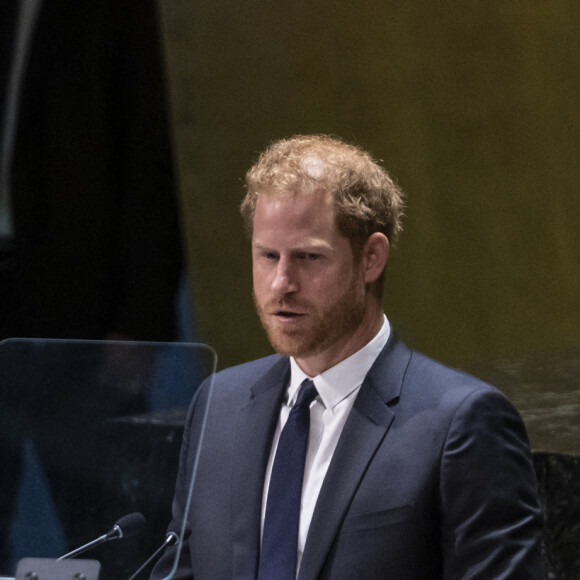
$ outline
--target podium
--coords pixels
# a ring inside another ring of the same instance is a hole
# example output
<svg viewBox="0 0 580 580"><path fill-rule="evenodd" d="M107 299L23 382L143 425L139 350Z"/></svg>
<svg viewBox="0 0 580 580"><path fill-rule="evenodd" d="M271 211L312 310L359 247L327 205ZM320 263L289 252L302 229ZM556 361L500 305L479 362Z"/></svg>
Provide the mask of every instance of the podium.
<svg viewBox="0 0 580 580"><path fill-rule="evenodd" d="M17 562L25 557L28 564L44 564L44 574L51 570L50 561L103 533L122 515L137 511L145 515L148 524L142 537L106 543L89 555L102 564L102 574L107 580L126 579L162 543L169 521L185 415L192 397L201 382L215 371L217 357L211 348L202 344L106 341L10 339L0 342L0 453L2 457L0 476L7 483L0 498L0 542L12 537L12 545L0 545L0 555L11 550L11 559L0 560L0 575L12 576ZM30 484L44 483L44 495L50 499L52 518L39 517L43 505L33 505L38 490L30 491ZM33 448L34 469L28 481L23 481L21 475L25 462L24 448ZM48 550L47 538L60 540Z"/></svg>
<svg viewBox="0 0 580 580"><path fill-rule="evenodd" d="M25 558L20 560L17 567L15 580L100 580L101 566L99 562L95 560L64 560L60 561L52 559L36 558Z"/></svg>

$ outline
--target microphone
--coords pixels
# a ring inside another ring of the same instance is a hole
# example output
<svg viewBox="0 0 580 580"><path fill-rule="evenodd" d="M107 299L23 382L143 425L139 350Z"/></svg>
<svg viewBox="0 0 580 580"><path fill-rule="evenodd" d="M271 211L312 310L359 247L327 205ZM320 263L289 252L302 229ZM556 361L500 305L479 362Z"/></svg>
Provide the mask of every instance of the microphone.
<svg viewBox="0 0 580 580"><path fill-rule="evenodd" d="M100 544L110 540L132 537L141 533L146 523L145 517L141 513L135 512L124 516L117 520L109 532L74 550L60 557L57 561L75 557L80 554Z"/></svg>
<svg viewBox="0 0 580 580"><path fill-rule="evenodd" d="M176 544L179 540L179 535L172 531L167 534L164 542L133 574L128 580L133 580L152 562L162 553L165 548L171 545Z"/></svg>

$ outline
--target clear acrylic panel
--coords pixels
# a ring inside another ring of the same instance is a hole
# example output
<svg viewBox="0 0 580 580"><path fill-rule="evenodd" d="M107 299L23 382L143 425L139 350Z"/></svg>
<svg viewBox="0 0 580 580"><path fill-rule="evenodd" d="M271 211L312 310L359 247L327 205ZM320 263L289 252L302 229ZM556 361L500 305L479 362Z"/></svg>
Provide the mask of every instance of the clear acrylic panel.
<svg viewBox="0 0 580 580"><path fill-rule="evenodd" d="M211 348L203 344L27 339L10 339L0 342L0 574L13 576L18 560L24 557L55 558L106 533L121 516L133 512L143 512L147 521L144 533L138 537L105 543L85 555L102 563L102 579L127 579L165 539L165 529L169 521L185 416L190 402L200 383L215 372L218 357Z"/></svg>

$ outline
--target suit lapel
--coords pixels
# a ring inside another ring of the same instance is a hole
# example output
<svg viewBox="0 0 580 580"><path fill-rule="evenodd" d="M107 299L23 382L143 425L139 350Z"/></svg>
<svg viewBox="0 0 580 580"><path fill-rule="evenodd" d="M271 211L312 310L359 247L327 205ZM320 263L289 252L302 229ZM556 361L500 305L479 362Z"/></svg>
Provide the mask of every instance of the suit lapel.
<svg viewBox="0 0 580 580"><path fill-rule="evenodd" d="M410 356L410 351L392 336L366 377L345 425L319 495L309 530L300 570L299 580L312 580L318 577L321 571L353 497L363 476L377 449L385 437L395 415L392 405L398 399L403 378Z"/></svg>
<svg viewBox="0 0 580 580"><path fill-rule="evenodd" d="M289 366L288 359L281 359L249 390L247 402L240 409L237 422L232 490L233 575L240 579L255 579L257 572L260 538L260 522L263 484L272 438L274 433L285 388L289 380Z"/></svg>

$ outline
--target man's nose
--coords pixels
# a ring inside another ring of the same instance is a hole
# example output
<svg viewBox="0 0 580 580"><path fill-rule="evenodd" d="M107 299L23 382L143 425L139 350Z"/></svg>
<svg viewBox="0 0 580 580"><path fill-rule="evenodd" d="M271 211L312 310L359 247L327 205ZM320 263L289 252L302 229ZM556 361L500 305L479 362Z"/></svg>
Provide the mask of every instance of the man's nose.
<svg viewBox="0 0 580 580"><path fill-rule="evenodd" d="M296 272L289 259L284 258L280 258L277 265L275 275L272 284L272 288L277 294L282 295L298 291L298 284Z"/></svg>

